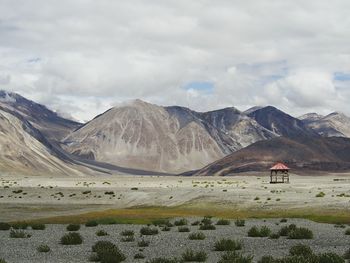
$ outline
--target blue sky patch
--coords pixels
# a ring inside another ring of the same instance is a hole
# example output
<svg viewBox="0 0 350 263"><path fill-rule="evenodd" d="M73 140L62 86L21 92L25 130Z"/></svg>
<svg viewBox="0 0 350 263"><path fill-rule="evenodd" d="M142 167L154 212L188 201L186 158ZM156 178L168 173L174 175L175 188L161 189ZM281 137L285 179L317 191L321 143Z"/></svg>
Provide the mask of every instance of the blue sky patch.
<svg viewBox="0 0 350 263"><path fill-rule="evenodd" d="M214 89L214 86L212 82L200 82L194 81L196 82L191 82L187 84L186 84L184 88L187 90L194 90L199 91L203 93L213 93Z"/></svg>
<svg viewBox="0 0 350 263"><path fill-rule="evenodd" d="M335 72L333 78L335 79L333 80L342 81L350 81L350 73L339 72Z"/></svg>

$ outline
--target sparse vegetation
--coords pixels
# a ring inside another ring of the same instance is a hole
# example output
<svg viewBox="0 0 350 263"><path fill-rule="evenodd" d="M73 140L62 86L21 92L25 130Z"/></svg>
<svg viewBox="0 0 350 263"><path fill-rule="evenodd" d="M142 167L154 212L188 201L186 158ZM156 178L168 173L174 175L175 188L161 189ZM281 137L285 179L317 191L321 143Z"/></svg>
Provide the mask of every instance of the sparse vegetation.
<svg viewBox="0 0 350 263"><path fill-rule="evenodd" d="M206 237L204 233L200 232L195 232L197 233L193 233L189 234L189 239L192 240L204 240Z"/></svg>
<svg viewBox="0 0 350 263"><path fill-rule="evenodd" d="M37 251L41 253L46 253L50 251L51 250L49 246L44 244L41 245L40 245L37 247Z"/></svg>
<svg viewBox="0 0 350 263"><path fill-rule="evenodd" d="M242 245L241 242L235 240L227 239L223 238L215 243L214 247L215 251L234 251L242 249Z"/></svg>
<svg viewBox="0 0 350 263"><path fill-rule="evenodd" d="M254 257L249 255L247 256L243 256L242 254L238 253L235 251L229 251L224 254L223 254L221 258L218 262L219 263L251 263L253 258Z"/></svg>
<svg viewBox="0 0 350 263"><path fill-rule="evenodd" d="M178 259L174 258L173 259L161 257L159 258L155 258L149 261L146 262L149 263L180 263L180 261Z"/></svg>
<svg viewBox="0 0 350 263"><path fill-rule="evenodd" d="M200 251L196 252L191 249L187 249L182 255L182 257L181 257L184 262L205 262L207 258L207 254L203 251Z"/></svg>
<svg viewBox="0 0 350 263"><path fill-rule="evenodd" d="M22 230L13 230L13 228L10 232L10 238L30 238L31 236L31 235Z"/></svg>
<svg viewBox="0 0 350 263"><path fill-rule="evenodd" d="M111 242L107 241L97 241L92 247L92 251L96 253L96 259L102 263L118 263L123 261L127 258L125 256L116 245Z"/></svg>
<svg viewBox="0 0 350 263"><path fill-rule="evenodd" d="M183 226L188 224L188 222L185 218L181 218L183 219L176 220L174 223L175 226Z"/></svg>
<svg viewBox="0 0 350 263"><path fill-rule="evenodd" d="M258 227L254 226L253 227L249 229L248 234L249 237L266 237L270 235L271 234L271 230L268 227L264 226L263 226L259 229Z"/></svg>
<svg viewBox="0 0 350 263"><path fill-rule="evenodd" d="M121 238L121 242L131 242L135 241L135 237L132 235L128 236L125 236Z"/></svg>
<svg viewBox="0 0 350 263"><path fill-rule="evenodd" d="M134 255L134 259L143 259L146 257L141 253L137 253Z"/></svg>
<svg viewBox="0 0 350 263"><path fill-rule="evenodd" d="M245 220L241 220L237 219L236 221L235 219L235 225L238 227L244 227L245 225Z"/></svg>
<svg viewBox="0 0 350 263"><path fill-rule="evenodd" d="M162 231L166 232L171 230L171 228L167 226L165 226L161 228L161 232Z"/></svg>
<svg viewBox="0 0 350 263"><path fill-rule="evenodd" d="M182 227L178 227L178 232L190 232L190 229L189 228L185 226L180 226Z"/></svg>
<svg viewBox="0 0 350 263"><path fill-rule="evenodd" d="M143 235L157 235L159 232L157 228L146 227L142 227L140 231L140 234Z"/></svg>
<svg viewBox="0 0 350 263"><path fill-rule="evenodd" d="M316 197L324 197L326 194L323 192L318 192L320 193L316 194Z"/></svg>
<svg viewBox="0 0 350 263"><path fill-rule="evenodd" d="M37 223L39 224L32 224L31 227L33 230L45 230L46 227L45 224L41 224Z"/></svg>
<svg viewBox="0 0 350 263"><path fill-rule="evenodd" d="M71 233L65 234L65 235L61 237L60 243L63 245L78 245L83 243L83 239L79 233L73 232Z"/></svg>
<svg viewBox="0 0 350 263"><path fill-rule="evenodd" d="M0 230L3 231L9 230L11 227L11 225L7 223L1 222L0 223Z"/></svg>
<svg viewBox="0 0 350 263"><path fill-rule="evenodd" d="M91 221L87 221L85 225L87 227L94 227L98 226L98 222L94 220L89 220Z"/></svg>
<svg viewBox="0 0 350 263"><path fill-rule="evenodd" d="M66 227L67 231L78 231L80 229L80 225L78 224L70 224Z"/></svg>
<svg viewBox="0 0 350 263"><path fill-rule="evenodd" d="M108 234L106 231L102 230L98 230L96 233L97 236L107 236Z"/></svg>
<svg viewBox="0 0 350 263"><path fill-rule="evenodd" d="M216 225L230 225L230 221L225 219L221 219L217 221Z"/></svg>
<svg viewBox="0 0 350 263"><path fill-rule="evenodd" d="M307 245L303 244L297 244L290 248L289 253L292 256L311 256L313 253L312 249Z"/></svg>
<svg viewBox="0 0 350 263"><path fill-rule="evenodd" d="M146 240L143 239L139 241L138 244L139 247L148 247L150 242Z"/></svg>
<svg viewBox="0 0 350 263"><path fill-rule="evenodd" d="M15 223L11 225L12 228L17 230L19 229L26 230L28 227L29 226L28 223L24 222L19 222L21 223Z"/></svg>
<svg viewBox="0 0 350 263"><path fill-rule="evenodd" d="M126 230L120 233L122 234L120 235L125 236L134 236L134 231L130 230Z"/></svg>
<svg viewBox="0 0 350 263"><path fill-rule="evenodd" d="M288 238L291 239L312 239L313 237L313 232L307 228L299 227L300 228L296 228L288 233Z"/></svg>

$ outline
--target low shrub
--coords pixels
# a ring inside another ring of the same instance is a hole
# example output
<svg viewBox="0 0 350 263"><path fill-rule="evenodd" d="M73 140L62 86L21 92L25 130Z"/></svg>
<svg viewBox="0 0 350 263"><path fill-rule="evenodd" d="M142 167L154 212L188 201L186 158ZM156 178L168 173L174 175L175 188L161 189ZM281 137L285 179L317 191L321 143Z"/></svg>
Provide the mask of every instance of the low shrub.
<svg viewBox="0 0 350 263"><path fill-rule="evenodd" d="M201 221L201 223L205 225L209 225L213 223L210 216L205 216Z"/></svg>
<svg viewBox="0 0 350 263"><path fill-rule="evenodd" d="M122 234L120 235L125 236L134 236L134 231L130 230L126 230L120 233Z"/></svg>
<svg viewBox="0 0 350 263"><path fill-rule="evenodd" d="M345 259L335 253L329 252L328 253L324 253L319 255L318 258L318 263L345 263Z"/></svg>
<svg viewBox="0 0 350 263"><path fill-rule="evenodd" d="M219 263L251 263L253 259L253 256L247 255L249 256L243 256L242 254L238 253L235 251L229 251L224 254L223 254L221 258L218 262Z"/></svg>
<svg viewBox="0 0 350 263"><path fill-rule="evenodd" d="M116 245L111 242L107 241L97 241L92 247L92 251L98 254L97 255L98 260L102 263L118 263L123 261L127 258L125 256Z"/></svg>
<svg viewBox="0 0 350 263"><path fill-rule="evenodd" d="M69 224L66 228L67 231L78 231L80 229L80 225L78 224Z"/></svg>
<svg viewBox="0 0 350 263"><path fill-rule="evenodd" d="M264 226L263 226L259 229L258 227L254 226L253 227L249 229L248 234L249 237L266 237L270 235L271 234L271 230L268 227Z"/></svg>
<svg viewBox="0 0 350 263"><path fill-rule="evenodd" d="M17 230L19 229L26 230L28 227L29 226L28 223L22 222L20 223L15 223L11 225L12 228Z"/></svg>
<svg viewBox="0 0 350 263"><path fill-rule="evenodd" d="M184 262L205 262L207 259L207 255L204 251L200 251L196 252L191 249L187 249L182 255L181 257Z"/></svg>
<svg viewBox="0 0 350 263"><path fill-rule="evenodd" d="M300 256L307 257L313 255L313 252L310 246L302 244L296 244L290 248L289 253L292 256Z"/></svg>
<svg viewBox="0 0 350 263"><path fill-rule="evenodd" d="M46 227L45 224L41 224L37 223L39 224L32 224L31 227L33 230L45 230Z"/></svg>
<svg viewBox="0 0 350 263"><path fill-rule="evenodd" d="M61 237L60 244L65 245L78 245L83 243L83 239L79 233L78 233L72 232L74 233L68 233Z"/></svg>
<svg viewBox="0 0 350 263"><path fill-rule="evenodd" d="M134 259L144 259L145 257L142 253L138 253L134 255Z"/></svg>
<svg viewBox="0 0 350 263"><path fill-rule="evenodd" d="M293 230L288 233L288 238L291 239L312 239L313 237L313 232L306 228L300 227Z"/></svg>
<svg viewBox="0 0 350 263"><path fill-rule="evenodd" d="M188 227L182 226L183 227L178 227L178 232L190 232L190 229Z"/></svg>
<svg viewBox="0 0 350 263"><path fill-rule="evenodd" d="M102 230L98 230L96 233L97 236L107 236L108 234L106 231Z"/></svg>
<svg viewBox="0 0 350 263"><path fill-rule="evenodd" d="M189 237L187 237L191 240L204 240L206 238L205 234L201 232L196 232L198 233L193 233L189 234Z"/></svg>
<svg viewBox="0 0 350 263"><path fill-rule="evenodd" d="M244 227L245 225L245 220L241 220L237 219L236 221L235 219L235 225L238 227Z"/></svg>
<svg viewBox="0 0 350 263"><path fill-rule="evenodd" d="M25 232L26 231L18 230L11 230L10 233L10 238L30 238L31 236L31 235Z"/></svg>
<svg viewBox="0 0 350 263"><path fill-rule="evenodd" d="M217 241L214 246L214 250L217 251L234 251L242 249L242 245L241 242L235 240L227 239L223 238L223 239Z"/></svg>
<svg viewBox="0 0 350 263"><path fill-rule="evenodd" d="M281 236L277 233L274 233L270 234L269 238L272 239L279 239L280 237Z"/></svg>
<svg viewBox="0 0 350 263"><path fill-rule="evenodd" d="M94 227L98 226L98 222L94 220L93 220L86 222L85 226L88 227Z"/></svg>
<svg viewBox="0 0 350 263"><path fill-rule="evenodd" d="M271 256L264 256L257 262L260 263L277 263L275 259Z"/></svg>
<svg viewBox="0 0 350 263"><path fill-rule="evenodd" d="M347 259L350 260L350 248L345 252L343 257L345 258L343 259Z"/></svg>
<svg viewBox="0 0 350 263"><path fill-rule="evenodd" d="M169 231L171 230L171 228L167 226L163 226L165 227L162 227L161 231L166 231L164 232Z"/></svg>
<svg viewBox="0 0 350 263"><path fill-rule="evenodd" d="M11 227L11 225L7 223L1 222L0 223L0 230L3 231L9 230Z"/></svg>
<svg viewBox="0 0 350 263"><path fill-rule="evenodd" d="M192 226L196 226L200 224L200 221L195 221L191 223Z"/></svg>
<svg viewBox="0 0 350 263"><path fill-rule="evenodd" d="M345 235L350 235L350 228L348 228L347 230L346 228Z"/></svg>
<svg viewBox="0 0 350 263"><path fill-rule="evenodd" d="M290 224L289 226L285 226L280 229L279 232L280 236L288 236L289 233L297 228L295 224Z"/></svg>
<svg viewBox="0 0 350 263"><path fill-rule="evenodd" d="M170 223L168 219L155 219L157 220L153 220L152 223L154 226L168 226L169 222Z"/></svg>
<svg viewBox="0 0 350 263"><path fill-rule="evenodd" d="M202 224L204 225L200 225L199 230L215 230L216 228L214 225L210 224Z"/></svg>
<svg viewBox="0 0 350 263"><path fill-rule="evenodd" d="M188 224L188 222L185 218L181 218L183 219L176 220L174 223L175 226L183 226Z"/></svg>
<svg viewBox="0 0 350 263"><path fill-rule="evenodd" d="M7 263L4 259L0 258L0 263Z"/></svg>
<svg viewBox="0 0 350 263"><path fill-rule="evenodd" d="M148 247L150 242L146 240L143 239L138 242L138 247Z"/></svg>
<svg viewBox="0 0 350 263"><path fill-rule="evenodd" d="M44 244L41 245L40 245L37 247L37 251L41 253L46 253L50 251L51 250L49 246Z"/></svg>
<svg viewBox="0 0 350 263"><path fill-rule="evenodd" d="M143 235L157 235L159 232L157 228L143 227L142 227L140 231L140 234Z"/></svg>
<svg viewBox="0 0 350 263"><path fill-rule="evenodd" d="M340 256L334 253L325 253L316 255L311 252L311 255L309 251L304 251L308 254L292 255L290 255L283 258L277 259L275 259L271 256L265 256L261 258L258 262L259 263L345 263L345 260ZM303 253L298 251L297 254L301 253Z"/></svg>
<svg viewBox="0 0 350 263"><path fill-rule="evenodd" d="M121 242L131 242L135 241L135 237L132 235L128 236L124 236L121 238Z"/></svg>
<svg viewBox="0 0 350 263"><path fill-rule="evenodd" d="M217 221L216 225L230 225L230 221L225 219L221 219Z"/></svg>
<svg viewBox="0 0 350 263"><path fill-rule="evenodd" d="M285 218L283 218L279 221L282 223L286 223L288 220Z"/></svg>
<svg viewBox="0 0 350 263"><path fill-rule="evenodd" d="M319 192L318 195L317 193L315 197L324 197L326 194L323 192Z"/></svg>
<svg viewBox="0 0 350 263"><path fill-rule="evenodd" d="M155 258L151 260L146 262L147 263L179 263L181 262L177 259L176 258L170 259L162 257L158 258Z"/></svg>

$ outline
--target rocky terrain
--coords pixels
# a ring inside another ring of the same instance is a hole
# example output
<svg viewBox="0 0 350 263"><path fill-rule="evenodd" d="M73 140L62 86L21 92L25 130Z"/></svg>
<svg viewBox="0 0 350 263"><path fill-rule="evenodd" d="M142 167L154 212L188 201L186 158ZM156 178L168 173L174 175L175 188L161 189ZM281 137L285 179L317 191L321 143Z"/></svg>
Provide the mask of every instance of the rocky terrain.
<svg viewBox="0 0 350 263"><path fill-rule="evenodd" d="M227 154L242 148L256 141L270 139L278 135L264 128L255 121L239 111L233 108L204 113L198 113L182 107L162 107L137 100L129 104L113 108L102 114L67 136L64 141L64 148L71 153L81 156L122 166L147 170L177 173L199 168L223 157Z"/></svg>
<svg viewBox="0 0 350 263"><path fill-rule="evenodd" d="M76 245L60 245L60 238L69 231L66 230L67 225L46 225L45 230L32 230L29 226L25 232L32 236L28 238L9 238L9 231L0 231L0 241L2 245L0 249L0 256L10 263L20 262L25 263L34 263L55 262L64 263L68 262L75 263L88 262L92 252L92 246L99 241L110 241L116 245L125 258L124 262L147 262L156 258L181 258L184 252L189 249L195 252L203 251L207 258L201 262L218 262L226 251L215 251L215 246L221 239L229 239L239 243L242 247L236 251L253 260L243 262L258 262L262 257L267 255L279 258L287 256L290 248L300 243L311 247L314 253L337 253L341 258L349 249L350 236L345 234L346 229L328 224L321 224L305 220L295 219L282 220L278 219L258 220L246 220L244 226L239 227L234 225L234 220L229 221L230 225L215 225L219 220L215 218L211 219L214 230L199 230L200 226L191 224L204 218L187 218L183 228L188 228L188 232L178 232L181 227L173 226L167 231L162 231L163 227L154 226L150 228L158 230L157 234L140 236L140 231L145 225L100 225L92 227L81 226L78 232L83 239L83 243ZM282 228L291 224L308 229L314 233L313 239L295 240L284 237L272 239L268 237L248 237L248 230L255 226L259 228L266 227L273 233L277 233ZM204 240L189 240L190 233L204 233ZM39 252L37 248L44 244L50 248L49 252ZM102 230L106 232L108 236L97 236L96 232ZM122 235L128 231L131 237L129 242L123 241L127 237ZM141 247L137 244L141 241L149 242L146 247ZM180 222L179 218L171 220L169 225ZM141 254L144 258L134 259L135 254Z"/></svg>
<svg viewBox="0 0 350 263"><path fill-rule="evenodd" d="M187 176L198 170L203 176L205 171L212 171L206 175L223 174L219 170L234 172L266 169L272 163L278 161L288 162L293 168L339 171L349 169L347 155L348 151L347 140L332 139L336 137L348 138L350 134L350 118L340 113L334 113L324 116L312 113L296 118L271 106L263 107L255 107L243 112L233 107L207 112L197 112L187 108L176 106L164 107L137 100L119 105L97 116L89 122L82 124L64 118L44 106L29 100L15 93L0 91L0 109L8 115L25 124L24 132L35 138L49 154L59 159L62 164L72 167L74 163L74 170L83 170L89 173L130 174L177 174L186 172ZM40 157L31 153L30 144L13 143L11 149L2 155L3 171L7 165L12 172L24 172L23 167L35 168L35 159ZM19 161L18 157L23 151L23 147L27 148L26 161ZM37 161L45 167L53 165L44 159ZM9 131L2 140L11 141ZM3 119L4 127L9 124ZM49 173L57 170L50 168Z"/></svg>
<svg viewBox="0 0 350 263"><path fill-rule="evenodd" d="M319 136L309 137L300 136L292 138L280 137L271 140L261 141L233 153L197 171L190 173L193 175L232 175L235 173L249 171L266 171L278 160L282 161L295 171L303 173L307 173L307 171L345 171L350 169L350 138L337 137L327 138Z"/></svg>
<svg viewBox="0 0 350 263"><path fill-rule="evenodd" d="M0 168L3 173L11 173L38 174L54 174L77 175L82 175L83 173L78 171L70 161L63 155L58 152L50 143L41 132L34 127L20 115L5 108L0 108L0 149Z"/></svg>
<svg viewBox="0 0 350 263"><path fill-rule="evenodd" d="M313 114L308 114L299 118L306 124L306 126L312 129L318 133L323 136L330 137L335 137L333 136L342 137L350 137L350 118L342 113L335 112L326 116L322 116Z"/></svg>

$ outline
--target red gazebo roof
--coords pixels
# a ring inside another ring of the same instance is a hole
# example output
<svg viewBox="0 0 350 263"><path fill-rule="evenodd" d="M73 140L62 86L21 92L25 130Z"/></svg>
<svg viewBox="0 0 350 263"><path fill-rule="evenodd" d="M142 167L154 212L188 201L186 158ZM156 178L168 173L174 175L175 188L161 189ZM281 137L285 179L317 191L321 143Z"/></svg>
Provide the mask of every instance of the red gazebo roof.
<svg viewBox="0 0 350 263"><path fill-rule="evenodd" d="M271 166L270 170L289 170L290 168L285 165L286 164L281 163L276 163L272 168Z"/></svg>

